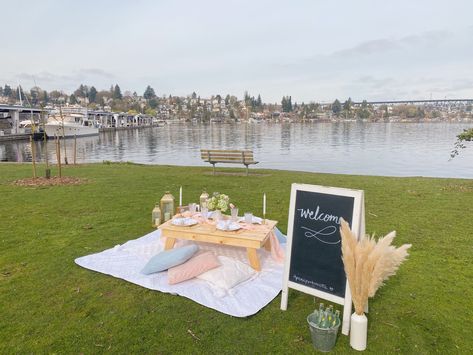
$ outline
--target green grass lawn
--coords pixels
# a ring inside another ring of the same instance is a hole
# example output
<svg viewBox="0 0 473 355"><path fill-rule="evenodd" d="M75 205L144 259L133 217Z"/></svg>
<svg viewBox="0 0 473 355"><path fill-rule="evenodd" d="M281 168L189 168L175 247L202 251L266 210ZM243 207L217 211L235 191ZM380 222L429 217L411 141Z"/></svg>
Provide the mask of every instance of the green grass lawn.
<svg viewBox="0 0 473 355"><path fill-rule="evenodd" d="M297 291L290 291L288 311L280 311L280 296L254 316L242 319L225 315L184 298L149 290L115 278L81 268L74 263L74 258L101 251L151 232L151 210L167 189L177 197L179 186L183 186L184 203L197 201L202 189L227 193L241 209L261 214L262 191L268 193L268 218L279 220L281 231L286 232L291 183L297 182L365 190L367 232L379 235L395 229L399 233L393 244L413 243L409 258L370 302L367 353L473 353L473 303L473 217L473 180L373 177L262 170L252 170L253 176L225 175L211 176L211 168L137 165L129 164L98 164L64 167L64 175L89 179L88 183L76 186L24 187L12 185L13 180L31 177L31 165L1 163L0 171L0 353L229 353L312 353L313 349L306 319L320 301ZM340 335L333 353L352 353L347 337ZM219 169L219 171L234 172L244 169ZM44 165L38 170L43 175Z"/></svg>

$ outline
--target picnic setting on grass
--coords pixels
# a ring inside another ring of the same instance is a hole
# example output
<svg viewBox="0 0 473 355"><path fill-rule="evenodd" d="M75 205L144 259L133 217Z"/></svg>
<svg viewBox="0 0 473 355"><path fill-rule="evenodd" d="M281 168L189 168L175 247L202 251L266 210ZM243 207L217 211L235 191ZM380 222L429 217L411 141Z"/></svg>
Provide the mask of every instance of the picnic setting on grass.
<svg viewBox="0 0 473 355"><path fill-rule="evenodd" d="M183 205L183 188L179 188L179 202L176 208L174 196L167 190L151 212L151 221L156 230L144 236L98 253L77 258L75 262L82 267L119 278L149 289L186 297L204 306L235 317L248 317L258 312L281 293L281 310L287 310L289 289L297 290L332 303L327 305L323 303L307 316L307 322L314 348L320 351L329 351L335 346L340 326L341 333L350 337L350 344L353 349L361 351L367 348L367 326L368 298L373 296L386 279L394 274L399 266L407 258L408 243L398 248L391 245L396 232L377 239L365 234L364 191L292 183L287 236L277 228L278 221L267 219L267 195L262 192L262 217L257 216L232 203L228 195L216 191L210 195L204 192L187 205ZM342 311L334 308L334 304L342 307ZM356 311L352 315L352 303Z"/></svg>

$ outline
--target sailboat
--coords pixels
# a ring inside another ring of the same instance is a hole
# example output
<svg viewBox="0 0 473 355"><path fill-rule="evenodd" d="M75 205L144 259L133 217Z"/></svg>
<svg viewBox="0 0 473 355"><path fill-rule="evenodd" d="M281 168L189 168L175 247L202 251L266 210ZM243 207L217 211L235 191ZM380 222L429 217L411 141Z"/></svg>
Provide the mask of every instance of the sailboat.
<svg viewBox="0 0 473 355"><path fill-rule="evenodd" d="M32 108L32 103L28 100L28 96L25 96L26 101L31 109L30 119L23 120L19 122L19 126L18 127L20 132L23 133L31 134L32 138L36 141L44 139L44 132L43 128L39 126L40 122L35 119ZM20 102L20 106L23 106L22 87L18 81L18 95Z"/></svg>

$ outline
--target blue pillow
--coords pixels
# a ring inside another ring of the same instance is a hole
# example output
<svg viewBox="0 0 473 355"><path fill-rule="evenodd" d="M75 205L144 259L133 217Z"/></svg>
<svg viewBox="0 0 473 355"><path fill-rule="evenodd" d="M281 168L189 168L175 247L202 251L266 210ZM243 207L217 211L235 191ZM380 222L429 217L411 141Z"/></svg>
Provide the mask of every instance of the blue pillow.
<svg viewBox="0 0 473 355"><path fill-rule="evenodd" d="M284 235L276 226L274 229L275 234L278 239L279 243L284 244L282 243L286 243L286 235Z"/></svg>
<svg viewBox="0 0 473 355"><path fill-rule="evenodd" d="M141 273L148 275L149 274L163 271L175 266L179 265L185 262L193 256L198 250L198 245L189 245L179 248L172 249L161 252L151 258L141 271Z"/></svg>

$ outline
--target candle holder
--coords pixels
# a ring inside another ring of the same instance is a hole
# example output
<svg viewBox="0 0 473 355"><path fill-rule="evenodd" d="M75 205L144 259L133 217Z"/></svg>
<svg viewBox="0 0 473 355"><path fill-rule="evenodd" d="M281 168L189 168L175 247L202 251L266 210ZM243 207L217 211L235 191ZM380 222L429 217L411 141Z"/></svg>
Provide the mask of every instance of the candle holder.
<svg viewBox="0 0 473 355"><path fill-rule="evenodd" d="M204 190L200 196L199 200L200 204L200 208L207 207L207 203L209 196L209 194Z"/></svg>
<svg viewBox="0 0 473 355"><path fill-rule="evenodd" d="M158 227L163 219L161 214L161 210L158 201L155 205L154 209L152 211L152 226L154 227Z"/></svg>
<svg viewBox="0 0 473 355"><path fill-rule="evenodd" d="M166 190L166 192L162 198L161 197L160 204L161 214L164 219L163 222L165 222L170 219L171 219L174 214L174 198L170 192Z"/></svg>

